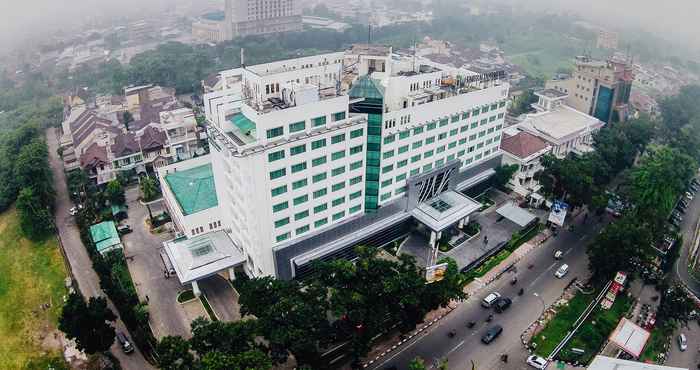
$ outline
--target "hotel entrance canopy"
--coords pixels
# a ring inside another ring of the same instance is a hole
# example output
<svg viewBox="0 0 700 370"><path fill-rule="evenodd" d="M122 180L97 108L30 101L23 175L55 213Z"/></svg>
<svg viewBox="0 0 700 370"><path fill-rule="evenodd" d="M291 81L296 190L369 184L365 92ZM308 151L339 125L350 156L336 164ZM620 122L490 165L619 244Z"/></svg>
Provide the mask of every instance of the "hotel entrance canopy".
<svg viewBox="0 0 700 370"><path fill-rule="evenodd" d="M224 231L218 231L187 239L180 239L164 242L164 248L170 261L176 272L178 278L182 284L193 283L197 281L242 264L245 262L245 257L236 247L233 242Z"/></svg>
<svg viewBox="0 0 700 370"><path fill-rule="evenodd" d="M428 200L421 203L411 211L411 215L416 219L427 226L434 231L439 232L458 222L459 220L467 217L482 207L480 203L460 193L453 190L448 190Z"/></svg>

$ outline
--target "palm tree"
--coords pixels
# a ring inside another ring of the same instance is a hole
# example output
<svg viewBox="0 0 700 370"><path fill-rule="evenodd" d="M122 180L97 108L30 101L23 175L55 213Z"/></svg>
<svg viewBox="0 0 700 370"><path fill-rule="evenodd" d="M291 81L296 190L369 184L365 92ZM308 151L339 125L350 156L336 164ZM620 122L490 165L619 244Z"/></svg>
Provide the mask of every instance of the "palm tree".
<svg viewBox="0 0 700 370"><path fill-rule="evenodd" d="M158 196L159 190L156 181L151 176L146 176L141 180L140 187L142 194L143 201L146 202L146 206L148 210L149 216L150 221L153 226L153 219L152 212L150 206L147 202L151 201Z"/></svg>

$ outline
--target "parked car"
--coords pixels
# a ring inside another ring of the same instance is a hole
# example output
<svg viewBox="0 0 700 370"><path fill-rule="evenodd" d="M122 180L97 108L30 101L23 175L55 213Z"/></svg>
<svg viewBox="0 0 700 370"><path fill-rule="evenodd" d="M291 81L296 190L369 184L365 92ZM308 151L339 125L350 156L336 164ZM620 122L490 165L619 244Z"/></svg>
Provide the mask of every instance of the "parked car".
<svg viewBox="0 0 700 370"><path fill-rule="evenodd" d="M123 351L128 354L133 352L134 348L132 344L129 340L128 337L122 332L120 331L116 333L116 338L122 348Z"/></svg>
<svg viewBox="0 0 700 370"><path fill-rule="evenodd" d="M681 333L678 337L678 343L680 351L685 351L687 348L687 339L684 333Z"/></svg>
<svg viewBox="0 0 700 370"><path fill-rule="evenodd" d="M503 329L500 325L495 325L487 330L485 334L482 336L481 341L485 344L489 344L493 341L502 333Z"/></svg>
<svg viewBox="0 0 700 370"><path fill-rule="evenodd" d="M502 297L498 299L497 299L495 303L495 310L497 313L501 313L508 309L511 305L512 304L512 300L510 298L506 297Z"/></svg>
<svg viewBox="0 0 700 370"><path fill-rule="evenodd" d="M678 220L674 219L673 219L669 221L670 224L677 228L681 227L680 226L680 222Z"/></svg>
<svg viewBox="0 0 700 370"><path fill-rule="evenodd" d="M563 278L568 272L569 268L568 264L564 264L560 266L555 273L554 276L558 278Z"/></svg>
<svg viewBox="0 0 700 370"><path fill-rule="evenodd" d="M498 292L493 292L488 295L482 300L481 305L486 308L490 308L501 296Z"/></svg>
<svg viewBox="0 0 700 370"><path fill-rule="evenodd" d="M541 370L546 369L547 363L547 361L543 358L536 355L532 355L527 358L526 363L531 366L537 369Z"/></svg>
<svg viewBox="0 0 700 370"><path fill-rule="evenodd" d="M69 213L72 217L73 216L77 215L78 211L78 208L76 207L72 207L71 209L70 207Z"/></svg>
<svg viewBox="0 0 700 370"><path fill-rule="evenodd" d="M117 229L118 233L121 235L127 234L132 232L133 231L130 226L131 225L126 224L124 225L120 225Z"/></svg>
<svg viewBox="0 0 700 370"><path fill-rule="evenodd" d="M692 200L693 199L693 195L691 193L687 192L685 192L685 196L688 200Z"/></svg>
<svg viewBox="0 0 700 370"><path fill-rule="evenodd" d="M558 251L555 251L554 255L554 259L558 260L562 258L563 256L563 252L560 250L556 250Z"/></svg>

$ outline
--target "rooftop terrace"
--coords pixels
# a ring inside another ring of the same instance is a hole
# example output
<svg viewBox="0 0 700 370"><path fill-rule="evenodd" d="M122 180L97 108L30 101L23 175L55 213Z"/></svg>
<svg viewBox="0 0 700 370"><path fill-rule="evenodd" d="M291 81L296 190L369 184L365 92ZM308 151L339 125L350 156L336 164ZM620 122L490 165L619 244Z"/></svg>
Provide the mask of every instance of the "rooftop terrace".
<svg viewBox="0 0 700 370"><path fill-rule="evenodd" d="M212 168L212 164L207 164L182 171L173 172L165 176L165 180L173 193L183 214L190 215L211 208L216 207L218 204Z"/></svg>

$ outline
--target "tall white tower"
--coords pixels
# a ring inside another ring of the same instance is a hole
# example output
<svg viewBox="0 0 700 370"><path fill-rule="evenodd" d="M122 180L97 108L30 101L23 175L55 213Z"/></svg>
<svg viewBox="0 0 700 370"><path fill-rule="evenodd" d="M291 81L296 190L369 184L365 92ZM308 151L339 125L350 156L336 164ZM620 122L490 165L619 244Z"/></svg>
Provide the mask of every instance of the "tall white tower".
<svg viewBox="0 0 700 370"><path fill-rule="evenodd" d="M225 7L224 12L225 10L224 27L223 29L224 33L224 40L233 40L233 21L234 23L233 14L233 0L225 0Z"/></svg>

